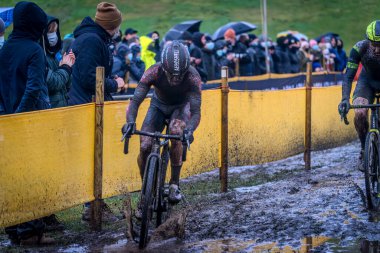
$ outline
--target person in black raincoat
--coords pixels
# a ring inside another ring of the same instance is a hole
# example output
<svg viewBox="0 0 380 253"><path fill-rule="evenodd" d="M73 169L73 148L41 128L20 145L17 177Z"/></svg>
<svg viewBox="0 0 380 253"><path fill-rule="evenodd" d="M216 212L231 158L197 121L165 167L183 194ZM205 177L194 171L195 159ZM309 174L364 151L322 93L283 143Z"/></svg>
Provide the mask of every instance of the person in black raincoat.
<svg viewBox="0 0 380 253"><path fill-rule="evenodd" d="M277 38L277 45L275 49L275 53L273 56L274 68L274 72L279 74L290 73L290 61L288 52L288 48L289 40L287 36L285 36Z"/></svg>
<svg viewBox="0 0 380 253"><path fill-rule="evenodd" d="M14 29L6 42L0 52L0 114L8 114L47 109L51 107L49 102L48 91L45 80L46 63L44 53L42 47L37 43L41 38L47 22L47 17L44 11L34 3L28 2L19 2L14 9Z"/></svg>
<svg viewBox="0 0 380 253"><path fill-rule="evenodd" d="M72 50L76 57L76 63L73 67L72 78L72 86L69 92L69 105L74 105L92 102L93 96L95 96L96 80L96 68L100 66L105 68L104 96L105 100L112 100L111 93L119 91L124 87L124 80L119 77L111 77L112 72L113 58L112 52L110 48L113 44L112 37L117 37L119 32L120 25L122 20L120 12L114 4L103 2L98 5L94 22L90 17L85 17L81 24L75 29L74 34L75 40L72 45Z"/></svg>
<svg viewBox="0 0 380 253"><path fill-rule="evenodd" d="M38 43L42 36L47 23L47 17L44 11L34 3L28 2L20 2L15 5L13 17L14 17L13 30L4 46L0 51L0 114L10 114L51 108L50 107L47 87L45 82L46 66L45 56L42 48ZM6 228L4 229L13 243L30 243L35 244L54 243L53 239L43 236L45 225L41 218Z"/></svg>

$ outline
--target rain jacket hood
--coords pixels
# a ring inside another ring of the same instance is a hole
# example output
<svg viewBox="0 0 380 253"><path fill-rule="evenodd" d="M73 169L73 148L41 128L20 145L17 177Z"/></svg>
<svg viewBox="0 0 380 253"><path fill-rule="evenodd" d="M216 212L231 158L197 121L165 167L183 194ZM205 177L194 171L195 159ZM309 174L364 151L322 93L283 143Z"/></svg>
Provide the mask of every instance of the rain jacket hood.
<svg viewBox="0 0 380 253"><path fill-rule="evenodd" d="M44 37L44 43L41 43L43 47L44 47L46 52L52 54L50 55L54 55L60 50L62 46L62 42L60 34L59 21L58 19L52 16L48 16L47 19L48 19L45 31L44 32L43 39ZM56 22L58 25L57 30L56 34L57 33L58 40L56 45L52 47L53 46L50 46L47 36L48 27L52 22Z"/></svg>
<svg viewBox="0 0 380 253"><path fill-rule="evenodd" d="M46 27L47 21L47 16L43 10L38 6L34 3L30 2L23 2L16 3L13 13L13 24L14 28L10 37L17 38L26 38L30 39L34 41L38 41L42 36L43 32Z"/></svg>

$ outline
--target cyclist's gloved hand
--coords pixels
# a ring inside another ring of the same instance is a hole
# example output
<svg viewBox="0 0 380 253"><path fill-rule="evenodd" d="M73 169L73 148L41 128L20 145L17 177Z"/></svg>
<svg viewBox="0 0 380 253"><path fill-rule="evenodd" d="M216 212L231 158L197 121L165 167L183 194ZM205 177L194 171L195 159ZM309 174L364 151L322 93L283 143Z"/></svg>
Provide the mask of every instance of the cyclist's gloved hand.
<svg viewBox="0 0 380 253"><path fill-rule="evenodd" d="M121 130L123 135L125 135L129 138L134 132L136 128L136 124L135 122L132 122L124 124Z"/></svg>
<svg viewBox="0 0 380 253"><path fill-rule="evenodd" d="M350 104L348 100L347 99L343 99L340 103L338 107L338 111L339 113L342 117L346 116L349 110Z"/></svg>
<svg viewBox="0 0 380 253"><path fill-rule="evenodd" d="M183 132L183 142L185 142L189 141L190 145L194 140L193 133L191 130L187 129L186 128Z"/></svg>

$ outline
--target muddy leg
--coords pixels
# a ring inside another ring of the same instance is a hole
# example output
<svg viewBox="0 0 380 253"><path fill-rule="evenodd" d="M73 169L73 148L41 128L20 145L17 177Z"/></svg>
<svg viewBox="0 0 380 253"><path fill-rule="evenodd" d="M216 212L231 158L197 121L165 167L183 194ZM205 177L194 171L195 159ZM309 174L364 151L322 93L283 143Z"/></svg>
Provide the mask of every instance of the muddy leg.
<svg viewBox="0 0 380 253"><path fill-rule="evenodd" d="M368 109L355 109L355 113L354 122L357 133L361 143L361 149L364 150L365 145L366 135L368 131L369 124L368 119ZM369 103L367 99L361 97L357 97L353 102L354 105L368 105Z"/></svg>
<svg viewBox="0 0 380 253"><path fill-rule="evenodd" d="M181 171L182 163L182 149L183 149L181 141L172 140L171 143L170 153L171 167L171 175L170 184L174 184L179 185L180 171ZM169 128L170 134L177 135L182 135L184 129L186 125L184 121L178 119L175 119L171 120Z"/></svg>

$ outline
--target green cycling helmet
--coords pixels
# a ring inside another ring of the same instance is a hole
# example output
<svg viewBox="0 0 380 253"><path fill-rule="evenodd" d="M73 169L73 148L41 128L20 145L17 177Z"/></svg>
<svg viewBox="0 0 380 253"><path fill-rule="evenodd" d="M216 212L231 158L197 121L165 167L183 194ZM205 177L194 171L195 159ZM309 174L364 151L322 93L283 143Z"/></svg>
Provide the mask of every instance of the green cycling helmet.
<svg viewBox="0 0 380 253"><path fill-rule="evenodd" d="M380 42L380 20L378 20L371 22L368 26L366 32L366 38L371 41L376 42Z"/></svg>

